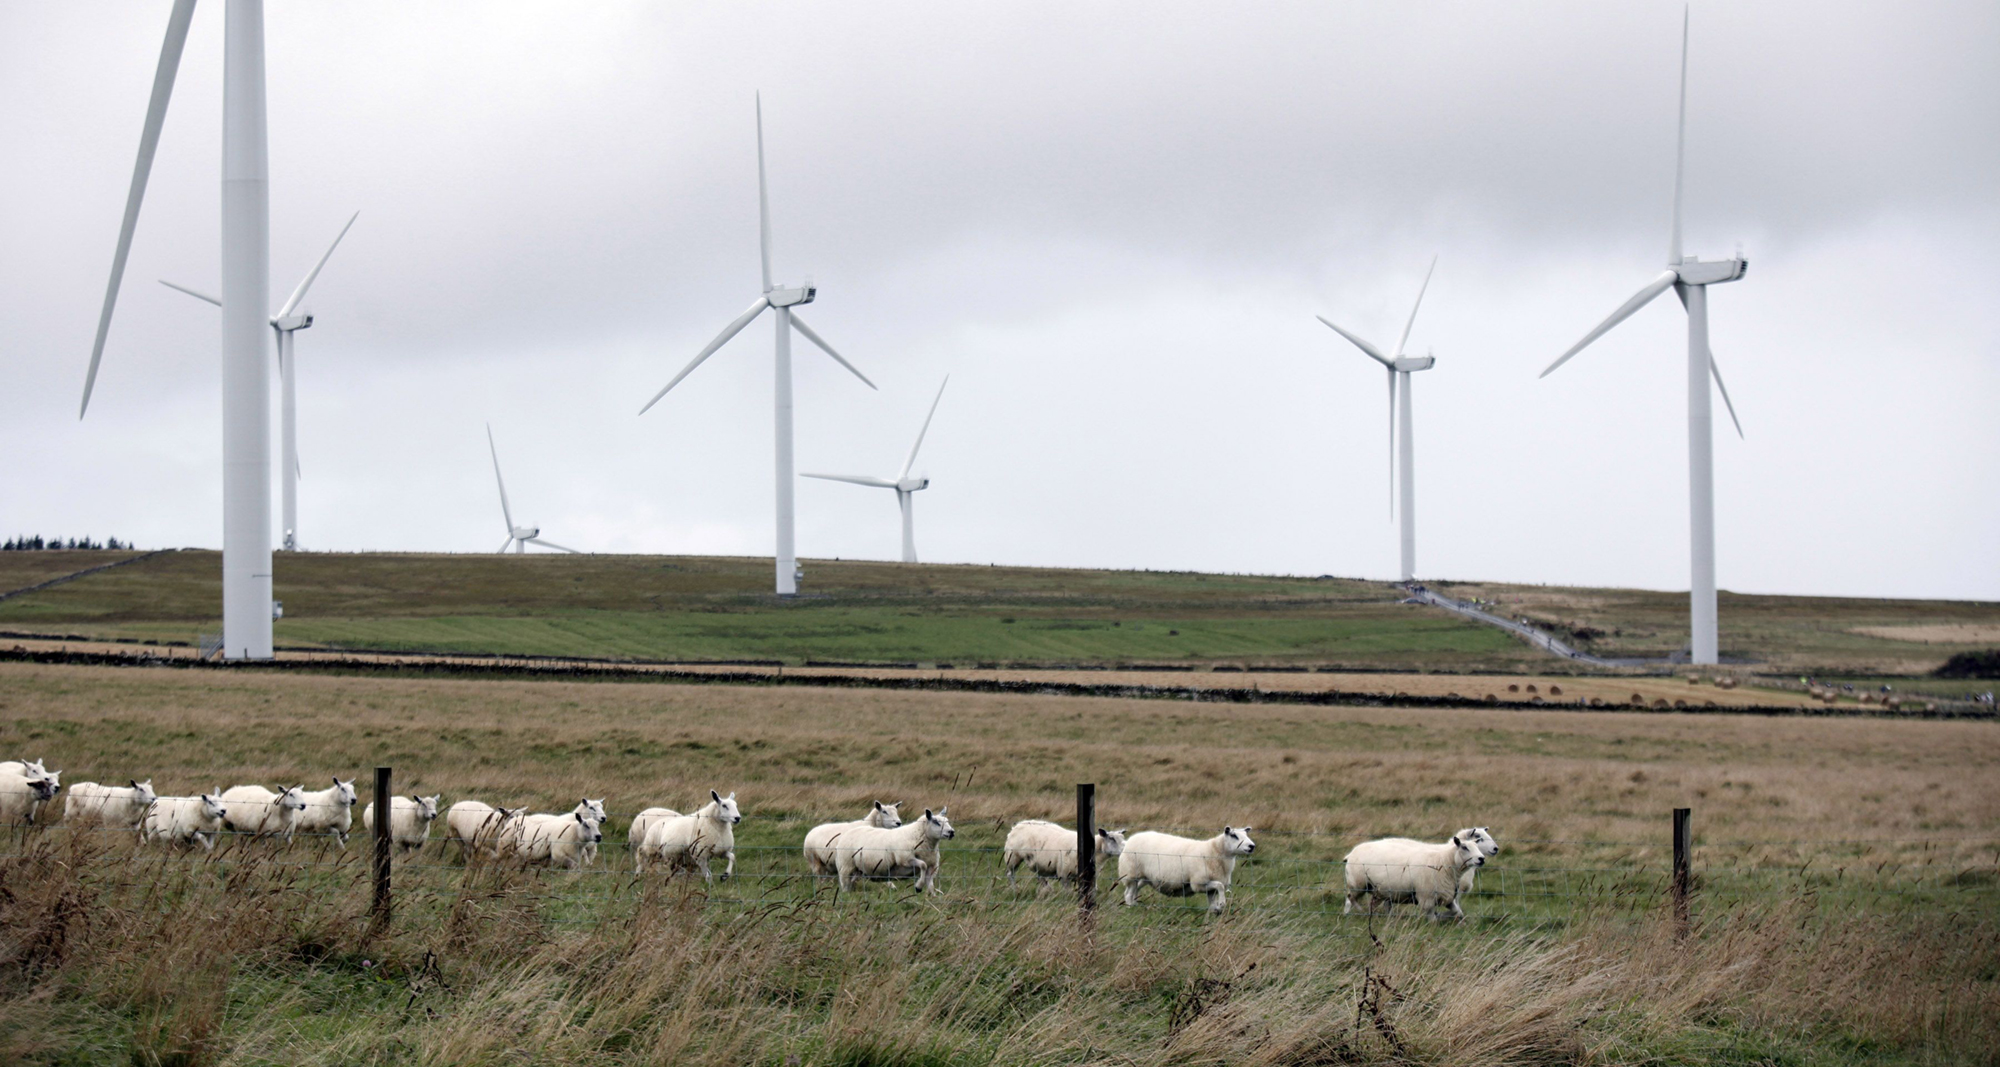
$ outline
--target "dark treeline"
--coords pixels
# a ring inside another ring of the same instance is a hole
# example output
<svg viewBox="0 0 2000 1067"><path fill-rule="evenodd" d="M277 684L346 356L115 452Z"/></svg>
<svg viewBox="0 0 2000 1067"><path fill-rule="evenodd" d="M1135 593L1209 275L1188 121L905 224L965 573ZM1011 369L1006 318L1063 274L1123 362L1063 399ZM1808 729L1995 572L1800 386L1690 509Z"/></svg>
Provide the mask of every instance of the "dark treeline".
<svg viewBox="0 0 2000 1067"><path fill-rule="evenodd" d="M134 547L131 543L121 541L114 537L98 542L87 536L80 538L45 538L40 535L17 535L0 546L0 551L68 550L128 550Z"/></svg>

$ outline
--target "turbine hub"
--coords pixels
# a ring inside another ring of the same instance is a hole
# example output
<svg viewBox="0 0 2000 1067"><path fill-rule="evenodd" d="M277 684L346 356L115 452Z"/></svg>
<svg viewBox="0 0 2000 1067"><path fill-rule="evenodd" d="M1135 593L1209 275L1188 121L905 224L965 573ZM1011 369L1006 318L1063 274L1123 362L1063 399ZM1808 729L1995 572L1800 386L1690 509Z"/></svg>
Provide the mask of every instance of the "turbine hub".
<svg viewBox="0 0 2000 1067"><path fill-rule="evenodd" d="M775 288L766 296L773 307L784 307L811 303L816 297L817 288L809 282L804 285L794 288Z"/></svg>
<svg viewBox="0 0 2000 1067"><path fill-rule="evenodd" d="M1696 258L1687 258L1671 267L1679 276L1681 283L1687 285L1705 285L1726 283L1742 278L1747 271L1747 260L1739 255L1727 259L1707 261Z"/></svg>

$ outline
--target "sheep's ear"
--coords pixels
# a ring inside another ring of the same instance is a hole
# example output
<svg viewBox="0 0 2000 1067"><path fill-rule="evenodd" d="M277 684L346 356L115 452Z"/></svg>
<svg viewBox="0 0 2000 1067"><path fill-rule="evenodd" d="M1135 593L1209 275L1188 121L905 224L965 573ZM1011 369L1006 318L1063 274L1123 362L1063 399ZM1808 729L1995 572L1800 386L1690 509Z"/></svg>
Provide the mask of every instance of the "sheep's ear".
<svg viewBox="0 0 2000 1067"><path fill-rule="evenodd" d="M719 803L723 800L717 791L711 789L711 797L714 802Z"/></svg>
<svg viewBox="0 0 2000 1067"><path fill-rule="evenodd" d="M930 819L934 817L932 811L926 807L924 814L926 819Z"/></svg>
<svg viewBox="0 0 2000 1067"><path fill-rule="evenodd" d="M130 784L135 790L139 788L139 784L137 780L130 780Z"/></svg>
<svg viewBox="0 0 2000 1067"><path fill-rule="evenodd" d="M874 801L872 802L874 810L880 811L884 810L884 807L880 801Z"/></svg>
<svg viewBox="0 0 2000 1067"><path fill-rule="evenodd" d="M948 805L940 808L938 813L940 817L947 815L948 811Z"/></svg>
<svg viewBox="0 0 2000 1067"><path fill-rule="evenodd" d="M1450 843L1455 846L1460 846L1461 844L1459 837L1455 835L1451 838Z"/></svg>
<svg viewBox="0 0 2000 1067"><path fill-rule="evenodd" d="M732 793L728 795L728 799L733 801L736 796L736 792L732 790Z"/></svg>

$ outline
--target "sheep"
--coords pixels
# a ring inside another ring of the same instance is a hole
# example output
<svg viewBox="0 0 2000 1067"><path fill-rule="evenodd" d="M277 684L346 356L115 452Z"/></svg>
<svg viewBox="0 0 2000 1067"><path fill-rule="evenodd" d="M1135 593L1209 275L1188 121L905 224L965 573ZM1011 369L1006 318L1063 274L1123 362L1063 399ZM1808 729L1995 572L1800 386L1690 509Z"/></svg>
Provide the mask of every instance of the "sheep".
<svg viewBox="0 0 2000 1067"><path fill-rule="evenodd" d="M333 776L331 788L301 793L305 806L298 816L294 829L295 833L335 836L343 850L347 843L352 823L352 808L358 801L353 778L343 781Z"/></svg>
<svg viewBox="0 0 2000 1067"><path fill-rule="evenodd" d="M437 818L441 794L428 797L412 796L408 797L396 796L391 798L390 836L399 852L421 849L427 841L432 822ZM370 831L374 829L373 801L364 808L363 825Z"/></svg>
<svg viewBox="0 0 2000 1067"><path fill-rule="evenodd" d="M1457 834L1446 844L1431 844L1404 838L1379 839L1354 847L1345 858L1346 901L1342 914L1350 914L1359 898L1371 895L1370 911L1375 900L1383 903L1387 912L1397 903L1414 902L1422 912L1437 920L1440 909L1449 909L1455 918L1463 919L1463 912L1458 902L1461 875L1485 862L1480 845Z"/></svg>
<svg viewBox="0 0 2000 1067"><path fill-rule="evenodd" d="M198 843L206 850L212 850L216 839L222 831L227 811L219 786L215 792L191 796L158 797L144 818L142 833L145 841L163 841L183 847Z"/></svg>
<svg viewBox="0 0 2000 1067"><path fill-rule="evenodd" d="M522 817L520 829L509 836L512 853L523 863L555 865L574 870L583 865L586 846L601 843L602 836L597 819L583 812L573 811L562 814L532 814Z"/></svg>
<svg viewBox="0 0 2000 1067"><path fill-rule="evenodd" d="M600 828L608 821L603 799L592 800L587 798L581 800L573 812L589 815L597 821ZM585 845L583 861L586 866L594 865L598 856L599 842L590 842Z"/></svg>
<svg viewBox="0 0 2000 1067"><path fill-rule="evenodd" d="M635 871L642 874L647 860L667 865L668 869L692 867L707 881L711 881L710 858L719 855L727 856L727 865L722 877L726 880L732 877L735 858L733 828L742 818L734 792L725 797L711 789L711 802L686 815L669 812L649 820L644 836L634 848Z"/></svg>
<svg viewBox="0 0 2000 1067"><path fill-rule="evenodd" d="M518 838L521 818L527 813L525 808L509 809L502 807L496 808L474 799L454 803L446 812L446 840L459 846L461 859L469 863L475 849L490 861L512 850L512 842Z"/></svg>
<svg viewBox="0 0 2000 1067"><path fill-rule="evenodd" d="M833 844L841 834L850 829L863 826L894 830L902 824L898 811L900 802L885 805L879 801L874 801L868 813L860 820L821 824L809 831L804 840L804 853L809 873L815 877L825 877L834 873L835 867Z"/></svg>
<svg viewBox="0 0 2000 1067"><path fill-rule="evenodd" d="M1123 903L1128 906L1136 905L1138 891L1149 884L1164 895L1185 896L1204 892L1209 898L1209 913L1221 913L1226 903L1226 896L1238 858L1252 854L1257 846L1250 836L1251 827L1225 827L1218 836L1201 841L1149 830L1130 836L1118 858L1118 880L1124 889Z"/></svg>
<svg viewBox="0 0 2000 1067"><path fill-rule="evenodd" d="M70 787L64 810L64 821L74 827L99 825L136 831L141 830L146 813L158 799L149 779L143 783L133 779L127 787L104 786L93 782L78 783Z"/></svg>
<svg viewBox="0 0 2000 1067"><path fill-rule="evenodd" d="M915 875L917 891L939 892L935 882L941 866L939 842L956 836L944 807L934 812L926 808L921 820L892 829L853 825L840 833L832 845L840 890L852 891L856 878L893 879Z"/></svg>
<svg viewBox="0 0 2000 1067"><path fill-rule="evenodd" d="M232 813L225 824L228 830L260 837L281 835L289 842L305 804L303 786L293 786L276 793L257 785L240 785L224 791L220 797Z"/></svg>
<svg viewBox="0 0 2000 1067"><path fill-rule="evenodd" d="M1495 855L1500 851L1500 847L1486 827L1473 827L1460 830L1455 836L1474 843L1481 853L1482 861ZM1471 892L1477 867L1468 867L1461 875L1459 881L1458 896L1463 897Z"/></svg>
<svg viewBox="0 0 2000 1067"><path fill-rule="evenodd" d="M1003 860L1009 884L1013 884L1017 869L1025 864L1039 879L1074 880L1078 877L1077 833L1047 820L1031 819L1016 823L1008 832L1003 851ZM1098 828L1095 833L1096 855L1100 861L1116 857L1124 850L1126 831Z"/></svg>
<svg viewBox="0 0 2000 1067"><path fill-rule="evenodd" d="M10 761L0 765L0 824L12 825L18 823L35 824L43 810L61 788L59 780L60 771L50 772L43 769L40 762Z"/></svg>

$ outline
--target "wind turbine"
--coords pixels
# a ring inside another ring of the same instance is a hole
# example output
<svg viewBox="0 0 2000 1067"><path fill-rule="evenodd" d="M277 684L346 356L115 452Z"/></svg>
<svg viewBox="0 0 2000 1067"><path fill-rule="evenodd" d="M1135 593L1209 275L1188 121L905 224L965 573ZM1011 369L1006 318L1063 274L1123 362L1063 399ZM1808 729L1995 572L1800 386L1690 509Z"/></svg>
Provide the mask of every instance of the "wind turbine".
<svg viewBox="0 0 2000 1067"><path fill-rule="evenodd" d="M223 151L221 173L221 360L223 403L223 656L232 659L269 659L272 654L269 374L264 348L269 302L268 164L262 0L226 0L224 19ZM78 416L86 414L149 175L194 9L194 0L175 0L160 54Z"/></svg>
<svg viewBox="0 0 2000 1067"><path fill-rule="evenodd" d="M694 370L768 308L776 312L774 394L776 523L775 554L775 591L781 597L796 594L799 575L794 544L793 410L790 341L794 329L873 389L875 385L799 318L793 308L814 301L817 291L810 276L797 288L776 288L772 283L770 227L759 94L756 102L757 126L760 246L763 292L744 313L738 316L638 412L643 415Z"/></svg>
<svg viewBox="0 0 2000 1067"><path fill-rule="evenodd" d="M927 476L912 478L910 473L945 387L950 379L947 374L900 472L893 480L865 476L812 473L805 473L803 477L844 482L871 487L888 488L896 491L902 526L902 561L906 563L918 563L913 536L912 494L928 487L930 480Z"/></svg>
<svg viewBox="0 0 2000 1067"><path fill-rule="evenodd" d="M1402 582L1414 581L1415 574L1413 404L1410 374L1434 367L1434 356L1406 357L1403 352L1436 263L1435 255L1392 356L1322 316L1315 316L1324 324L1358 347L1363 353L1384 365L1387 371L1391 449L1390 472L1391 511L1396 513L1397 471L1400 466L1400 570ZM1400 421L1398 410L1400 378Z"/></svg>
<svg viewBox="0 0 2000 1067"><path fill-rule="evenodd" d="M1705 261L1682 254L1682 196L1684 161L1688 41L1688 18L1685 10L1672 227L1665 269L1541 373L1543 378L1671 287L1680 299L1688 315L1688 362L1687 366L1691 579L1691 660L1698 665L1718 662L1718 631L1714 547L1713 463L1709 382L1712 377L1740 437L1744 434L1709 346L1706 286L1738 281L1748 268L1741 253L1727 259Z"/></svg>
<svg viewBox="0 0 2000 1067"><path fill-rule="evenodd" d="M486 428L489 439L489 449L492 455L508 537L498 552L503 555L511 548L518 554L524 554L526 544L532 543L540 546L574 554L582 554L577 550L540 539L540 528L536 526L516 526L511 519L511 512L489 423Z"/></svg>
<svg viewBox="0 0 2000 1067"><path fill-rule="evenodd" d="M358 216L358 210L348 221L323 255L301 281L281 308L269 321L276 334L282 393L281 420L282 549L297 551L297 485L299 462L297 457L295 411L294 332L313 326L314 317L310 311L297 311L305 294ZM220 298L162 278L161 284L220 307Z"/></svg>

